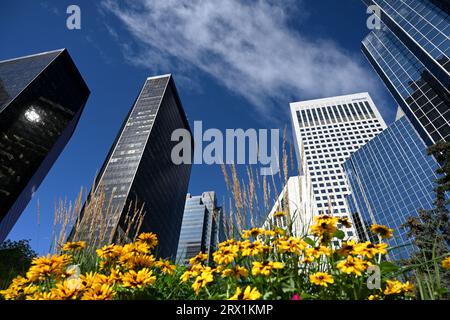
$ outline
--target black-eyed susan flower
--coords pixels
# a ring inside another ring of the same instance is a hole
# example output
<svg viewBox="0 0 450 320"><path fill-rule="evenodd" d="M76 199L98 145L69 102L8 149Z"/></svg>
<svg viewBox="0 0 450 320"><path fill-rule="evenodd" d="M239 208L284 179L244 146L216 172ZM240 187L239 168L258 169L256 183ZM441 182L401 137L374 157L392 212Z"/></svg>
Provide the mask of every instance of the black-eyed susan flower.
<svg viewBox="0 0 450 320"><path fill-rule="evenodd" d="M329 284L333 284L334 282L334 280L332 276L324 272L317 272L309 276L310 280L310 282L316 285L325 286L323 287L328 287Z"/></svg>
<svg viewBox="0 0 450 320"><path fill-rule="evenodd" d="M220 248L219 250L213 253L213 260L218 264L228 264L232 262L238 255L239 250L239 246L237 245L228 245L230 246Z"/></svg>
<svg viewBox="0 0 450 320"><path fill-rule="evenodd" d="M450 268L450 256L448 257L447 257L443 260L441 264L444 269L449 270Z"/></svg>
<svg viewBox="0 0 450 320"><path fill-rule="evenodd" d="M158 243L158 239L156 235L156 234L149 232L147 233L141 233L138 237L136 242L141 242L146 243L149 247L149 249L153 249L153 248L157 247Z"/></svg>
<svg viewBox="0 0 450 320"><path fill-rule="evenodd" d="M52 277L58 278L65 274L65 269L71 260L71 256L63 254L64 255L52 255L48 254L47 256L43 257L34 258L32 261L32 265L26 274L28 279L32 282L38 280L44 280L45 278Z"/></svg>
<svg viewBox="0 0 450 320"><path fill-rule="evenodd" d="M354 249L353 251L354 253L359 255L364 256L370 259L374 257L377 254L381 254L383 255L387 253L386 249L388 245L384 243L382 243L374 244L368 241L366 242L356 244Z"/></svg>
<svg viewBox="0 0 450 320"><path fill-rule="evenodd" d="M341 260L343 261L338 262L337 267L341 272L348 274L352 274L352 273L358 276L361 276L364 271L366 270L370 263L363 260L359 258L355 258L349 255L346 260Z"/></svg>
<svg viewBox="0 0 450 320"><path fill-rule="evenodd" d="M353 225L352 224L348 217L340 217L342 218L338 218L338 223L342 224L344 227L349 228Z"/></svg>
<svg viewBox="0 0 450 320"><path fill-rule="evenodd" d="M15 300L25 298L29 296L33 296L37 291L37 286L35 286L26 278L19 276L12 280L11 284L9 286L6 290L1 290L0 293L6 300Z"/></svg>
<svg viewBox="0 0 450 320"><path fill-rule="evenodd" d="M248 276L248 270L244 267L242 267L238 265L235 266L231 268L222 269L221 274L223 278L228 277L233 277L237 279L239 279L244 278Z"/></svg>
<svg viewBox="0 0 450 320"><path fill-rule="evenodd" d="M284 268L284 264L280 262L267 261L263 262L257 262L257 261L252 263L252 274L255 276L261 275L265 276L269 276L273 270L281 269Z"/></svg>
<svg viewBox="0 0 450 320"><path fill-rule="evenodd" d="M254 240L257 236L262 235L265 233L265 230L261 228L252 228L252 229L244 231L241 238L248 239L253 236Z"/></svg>
<svg viewBox="0 0 450 320"><path fill-rule="evenodd" d="M354 240L349 240L351 241L343 242L341 246L337 251L336 249L336 252L337 254L341 256L346 257L355 253L356 244Z"/></svg>
<svg viewBox="0 0 450 320"><path fill-rule="evenodd" d="M171 264L169 261L160 259L157 263L156 261L156 266L164 273L169 274L169 275L174 273L176 268L176 266Z"/></svg>
<svg viewBox="0 0 450 320"><path fill-rule="evenodd" d="M205 287L206 285L214 280L213 271L210 267L205 267L199 276L197 276L192 285L192 287L195 293L198 294L201 288Z"/></svg>
<svg viewBox="0 0 450 320"><path fill-rule="evenodd" d="M287 216L287 213L283 211L278 211L274 213L273 216L274 217L276 218L283 217Z"/></svg>
<svg viewBox="0 0 450 320"><path fill-rule="evenodd" d="M299 238L291 237L288 238L281 238L276 241L276 245L278 250L282 253L287 252L298 254L298 255L302 253L303 249L304 251L307 245L306 242Z"/></svg>
<svg viewBox="0 0 450 320"><path fill-rule="evenodd" d="M392 237L393 233L393 229L391 229L386 226L375 224L374 223L371 227L371 231L379 236L384 239Z"/></svg>
<svg viewBox="0 0 450 320"><path fill-rule="evenodd" d="M26 296L26 300L56 300L56 298L53 292L45 292L35 291L32 295Z"/></svg>
<svg viewBox="0 0 450 320"><path fill-rule="evenodd" d="M94 285L96 286L90 288L84 292L81 298L83 300L111 300L113 299L115 295L115 290L114 292L113 287L107 284L101 284L103 285L98 284L100 285Z"/></svg>
<svg viewBox="0 0 450 320"><path fill-rule="evenodd" d="M258 288L252 288L249 286L248 285L244 291L243 291L238 287L237 286L235 294L231 297L230 296L229 300L256 300L260 298L261 297L261 293L256 289Z"/></svg>
<svg viewBox="0 0 450 320"><path fill-rule="evenodd" d="M316 259L322 256L329 256L331 255L331 251L328 247L324 246L319 246L317 247L309 247L305 249L305 256L310 257L312 257Z"/></svg>
<svg viewBox="0 0 450 320"><path fill-rule="evenodd" d="M122 278L122 283L123 287L128 288L143 288L147 286L152 285L156 280L156 276L153 275L152 271L147 268L137 271L131 270L124 274Z"/></svg>
<svg viewBox="0 0 450 320"><path fill-rule="evenodd" d="M378 295L374 294L376 295L370 295L368 298L368 300L382 300L382 298Z"/></svg>
<svg viewBox="0 0 450 320"><path fill-rule="evenodd" d="M80 251L85 248L85 243L84 241L80 241L78 242L69 242L65 243L62 249L62 251L66 252L69 251Z"/></svg>
<svg viewBox="0 0 450 320"><path fill-rule="evenodd" d="M240 245L242 256L254 256L258 255L262 253L264 248L263 244L259 240L257 241L251 242L248 240L245 241L240 243Z"/></svg>
<svg viewBox="0 0 450 320"><path fill-rule="evenodd" d="M200 263L208 259L208 254L200 252L199 254L198 254L194 257L189 260L189 264L192 265Z"/></svg>
<svg viewBox="0 0 450 320"><path fill-rule="evenodd" d="M315 216L314 219L315 223L311 226L311 230L312 234L320 237L321 241L326 242L331 241L331 237L337 229L337 226L338 218L328 215L322 215L318 216Z"/></svg>
<svg viewBox="0 0 450 320"><path fill-rule="evenodd" d="M400 281L396 280L387 280L386 283L386 287L383 293L386 295L392 295L401 294L403 290L403 285Z"/></svg>
<svg viewBox="0 0 450 320"><path fill-rule="evenodd" d="M78 299L81 293L81 288L78 284L78 279L67 279L62 282L56 284L56 287L52 289L52 292L56 300L74 300Z"/></svg>
<svg viewBox="0 0 450 320"><path fill-rule="evenodd" d="M107 245L101 248L102 249L97 249L96 252L99 258L104 259L114 259L120 256L122 253L123 248L120 246L113 244L109 245Z"/></svg>

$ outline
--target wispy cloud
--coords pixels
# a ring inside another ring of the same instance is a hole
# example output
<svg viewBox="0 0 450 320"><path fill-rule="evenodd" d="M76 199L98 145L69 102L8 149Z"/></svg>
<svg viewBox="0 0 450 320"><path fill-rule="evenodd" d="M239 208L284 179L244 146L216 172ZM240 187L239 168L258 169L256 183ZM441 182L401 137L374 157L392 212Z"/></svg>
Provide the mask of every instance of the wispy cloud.
<svg viewBox="0 0 450 320"><path fill-rule="evenodd" d="M113 0L103 0L102 7L117 17L135 40L133 46L129 46L126 54L129 60L157 71L163 69L183 74L192 73L193 68L201 70L214 78L230 90L245 97L260 111L268 113L273 110L277 100L285 99L293 94L298 97L321 97L376 89L377 85L372 77L361 64L360 57L353 57L329 39L314 39L302 30L292 30L290 20L302 17L291 10L294 2L257 1L245 2L237 0L206 1L196 0L136 0L125 5Z"/></svg>

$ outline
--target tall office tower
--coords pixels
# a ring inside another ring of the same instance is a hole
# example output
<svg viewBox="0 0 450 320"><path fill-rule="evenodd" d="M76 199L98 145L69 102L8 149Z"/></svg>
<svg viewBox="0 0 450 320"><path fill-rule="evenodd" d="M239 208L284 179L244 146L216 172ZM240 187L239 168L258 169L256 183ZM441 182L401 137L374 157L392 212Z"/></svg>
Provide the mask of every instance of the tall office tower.
<svg viewBox="0 0 450 320"><path fill-rule="evenodd" d="M74 131L90 93L88 88L68 53L66 49L62 49L13 59L0 62L0 243L4 240L20 216L22 212L71 137Z"/></svg>
<svg viewBox="0 0 450 320"><path fill-rule="evenodd" d="M362 51L383 81L427 145L431 145L440 140L450 141L450 37L450 5L448 1L440 0L399 0L395 1L379 0L362 0L367 5L376 5L379 9L381 20L381 29L372 31L362 42Z"/></svg>
<svg viewBox="0 0 450 320"><path fill-rule="evenodd" d="M355 151L380 132L386 127L385 123L368 93L361 93L315 100L290 103L295 145L298 160L303 172L308 171L311 177L316 209L314 214L328 213L340 217L351 217L345 199L349 192L342 166L343 162ZM348 237L357 237L356 233L353 227L344 229Z"/></svg>
<svg viewBox="0 0 450 320"><path fill-rule="evenodd" d="M434 158L428 155L425 144L407 117L401 117L380 134L358 150L345 161L344 168L348 178L351 194L347 196L350 209L355 222L360 239L365 240L374 240L369 227L374 223L386 225L394 230L394 237L387 240L391 247L406 245L410 242L406 235L406 230L401 227L409 216L417 216L419 208L426 209L432 208L435 196L433 192L434 182L437 178L436 171L438 165ZM407 258L414 247L410 246L402 246L389 253L391 259Z"/></svg>
<svg viewBox="0 0 450 320"><path fill-rule="evenodd" d="M182 264L189 264L189 259L195 256L200 252L208 254L208 263L213 252L216 248L219 242L223 240L222 235L219 234L220 226L222 222L222 209L217 206L216 196L214 191L205 192L200 196L187 195L177 253L177 257L176 261Z"/></svg>
<svg viewBox="0 0 450 320"><path fill-rule="evenodd" d="M92 228L94 224L94 234L101 232L107 236L100 236L100 242L108 242L127 233L127 221L131 215L130 208L143 206L145 215L140 232L154 232L159 238L158 254L162 257L175 257L182 221L186 195L191 168L191 164L174 164L171 158L171 151L178 142L170 141L173 131L180 128L191 131L171 74L147 78L120 131L112 147L100 172L92 194L100 196L103 192L106 200L102 215L110 215L99 220L107 221L107 226L97 226L98 217L83 210L79 225L71 234L72 239L88 239L92 242ZM191 146L193 150L193 142L191 137Z"/></svg>
<svg viewBox="0 0 450 320"><path fill-rule="evenodd" d="M314 203L314 199L311 181L311 177L307 174L290 177L287 182L270 212L267 217L262 228L270 230L276 227L282 228L284 229L290 226L292 233L296 236L304 236L308 233L313 221ZM277 216L276 213L281 211L290 215Z"/></svg>

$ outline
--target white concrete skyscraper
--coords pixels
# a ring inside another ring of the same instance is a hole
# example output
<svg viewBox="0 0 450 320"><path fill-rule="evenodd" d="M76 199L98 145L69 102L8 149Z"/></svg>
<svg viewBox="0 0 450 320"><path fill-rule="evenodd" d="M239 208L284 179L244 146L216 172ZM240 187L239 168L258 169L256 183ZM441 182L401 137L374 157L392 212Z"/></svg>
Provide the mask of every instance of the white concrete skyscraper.
<svg viewBox="0 0 450 320"><path fill-rule="evenodd" d="M368 93L354 94L307 101L295 102L290 104L295 146L299 165L304 172L308 172L311 176L312 187L316 210L314 214L330 213L338 217L351 217L345 198L349 193L347 182L342 165L345 160L354 152L387 127L379 112ZM348 237L358 237L353 228L343 228Z"/></svg>

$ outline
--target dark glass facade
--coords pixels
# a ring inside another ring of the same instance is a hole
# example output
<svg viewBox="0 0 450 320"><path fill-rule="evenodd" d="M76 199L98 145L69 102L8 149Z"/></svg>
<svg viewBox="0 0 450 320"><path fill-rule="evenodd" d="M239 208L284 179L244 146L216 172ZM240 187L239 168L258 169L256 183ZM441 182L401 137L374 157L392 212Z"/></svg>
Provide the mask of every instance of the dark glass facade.
<svg viewBox="0 0 450 320"><path fill-rule="evenodd" d="M346 197L360 240L375 240L369 228L374 223L386 225L394 230L394 237L388 240L390 247L400 246L410 243L406 236L406 230L401 226L409 216L417 216L419 209L432 209L434 198L433 188L438 165L434 158L427 155L427 147L407 117L402 117L353 154L344 164L344 168L352 193ZM391 259L407 258L414 247L409 245L395 249L389 254Z"/></svg>
<svg viewBox="0 0 450 320"><path fill-rule="evenodd" d="M363 52L388 88L427 145L431 145L440 140L450 141L450 19L447 4L443 1L417 0L362 0L366 5L376 5L380 8L381 30L374 30L363 40L362 47Z"/></svg>
<svg viewBox="0 0 450 320"><path fill-rule="evenodd" d="M175 257L178 243L191 167L191 164L175 165L171 159L171 152L177 142L171 141L172 131L181 128L191 131L176 89L174 81L171 75L165 75L148 78L124 123L108 156L98 176L95 193L100 188L104 191L107 202L113 209L107 212L116 212L115 216L107 218L108 222L108 234L116 235L124 230L130 206L144 206L145 217L140 232L153 232L157 234L160 242L158 254L163 257ZM90 221L82 218L80 228L81 232L76 238L83 237L83 228L90 225Z"/></svg>
<svg viewBox="0 0 450 320"><path fill-rule="evenodd" d="M73 133L90 93L88 88L67 51L64 49L0 62L0 242L4 240L18 219L24 209L54 163Z"/></svg>
<svg viewBox="0 0 450 320"><path fill-rule="evenodd" d="M204 192L201 196L192 196L188 194L186 200L181 231L178 245L177 256L177 261L181 264L188 264L190 258L194 257L200 252L206 253L210 257L216 248L219 242L224 240L220 225L222 222L222 209L217 206L215 191Z"/></svg>

